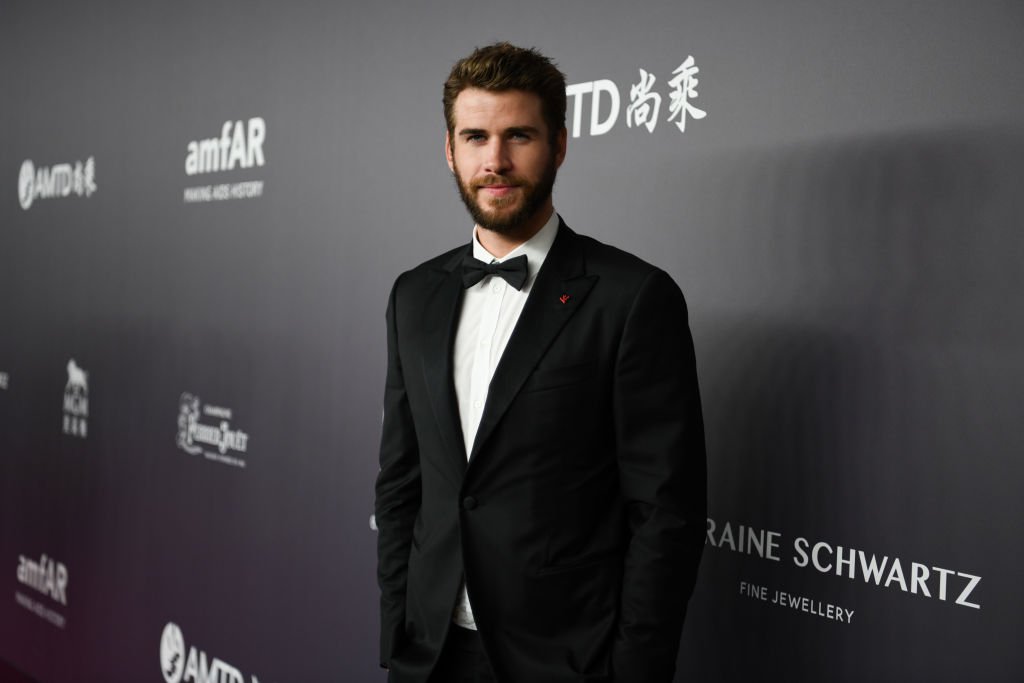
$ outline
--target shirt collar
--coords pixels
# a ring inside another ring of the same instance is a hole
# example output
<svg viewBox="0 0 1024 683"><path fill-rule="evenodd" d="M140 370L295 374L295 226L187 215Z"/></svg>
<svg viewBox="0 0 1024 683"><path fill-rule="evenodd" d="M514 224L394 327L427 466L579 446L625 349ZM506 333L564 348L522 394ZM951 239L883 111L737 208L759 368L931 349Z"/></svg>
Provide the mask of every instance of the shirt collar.
<svg viewBox="0 0 1024 683"><path fill-rule="evenodd" d="M528 291L532 282L543 263L556 237L560 216L553 210L552 215L540 230L528 240L519 245L502 258L497 259L480 244L477 238L477 229L474 225L472 244L473 257L486 263L494 261L499 263L521 255L526 255L528 272L526 282L522 291Z"/></svg>

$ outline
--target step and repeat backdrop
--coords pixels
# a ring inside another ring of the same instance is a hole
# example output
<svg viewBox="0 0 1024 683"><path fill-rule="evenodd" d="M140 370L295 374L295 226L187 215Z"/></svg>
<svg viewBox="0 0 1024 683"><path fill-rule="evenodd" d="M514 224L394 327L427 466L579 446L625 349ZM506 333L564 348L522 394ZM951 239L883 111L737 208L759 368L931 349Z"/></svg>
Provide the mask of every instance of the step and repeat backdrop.
<svg viewBox="0 0 1024 683"><path fill-rule="evenodd" d="M452 63L476 46L502 39L541 49L567 73L569 150L555 190L555 207L575 230L632 251L669 271L688 295L707 425L710 503L705 554L678 658L678 681L1009 681L1024 677L1022 400L1024 396L1024 191L1024 7L1015 2L534 2L485 6L467 1L431 3L108 2L54 3L6 2L0 7L0 614L0 657L43 682L254 683L380 681L372 508L383 389L386 298L397 273L469 239L471 227L444 161L441 86Z"/></svg>

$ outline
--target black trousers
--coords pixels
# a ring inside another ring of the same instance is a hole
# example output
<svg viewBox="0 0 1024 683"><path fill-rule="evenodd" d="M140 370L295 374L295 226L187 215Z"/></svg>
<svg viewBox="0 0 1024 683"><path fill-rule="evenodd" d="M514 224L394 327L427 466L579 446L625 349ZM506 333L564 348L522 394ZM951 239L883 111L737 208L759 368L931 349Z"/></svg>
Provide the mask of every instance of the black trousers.
<svg viewBox="0 0 1024 683"><path fill-rule="evenodd" d="M430 676L429 683L495 683L495 678L479 635L476 631L460 627L452 624L437 665Z"/></svg>

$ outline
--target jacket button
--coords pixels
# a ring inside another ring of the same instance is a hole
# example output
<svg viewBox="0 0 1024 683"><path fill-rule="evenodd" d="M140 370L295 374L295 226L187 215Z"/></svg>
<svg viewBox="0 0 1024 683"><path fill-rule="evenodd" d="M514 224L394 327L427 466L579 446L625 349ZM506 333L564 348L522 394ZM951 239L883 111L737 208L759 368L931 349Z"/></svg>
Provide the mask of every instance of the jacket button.
<svg viewBox="0 0 1024 683"><path fill-rule="evenodd" d="M467 510L472 510L476 508L478 503L476 499L472 496L468 496L463 499L462 504L463 508Z"/></svg>

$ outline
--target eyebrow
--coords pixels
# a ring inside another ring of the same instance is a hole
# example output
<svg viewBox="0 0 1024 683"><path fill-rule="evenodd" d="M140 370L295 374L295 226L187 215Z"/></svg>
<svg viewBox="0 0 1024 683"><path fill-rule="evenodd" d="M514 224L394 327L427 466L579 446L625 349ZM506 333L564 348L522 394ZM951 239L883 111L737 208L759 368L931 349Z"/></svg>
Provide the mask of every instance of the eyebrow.
<svg viewBox="0 0 1024 683"><path fill-rule="evenodd" d="M525 133L539 136L540 132L536 127L530 126L512 126L502 131L506 134ZM459 130L458 136L486 135L487 131L483 129L473 128L464 128Z"/></svg>
<svg viewBox="0 0 1024 683"><path fill-rule="evenodd" d="M505 133L523 133L535 135L539 136L540 132L537 128L530 126L514 126L507 129Z"/></svg>

